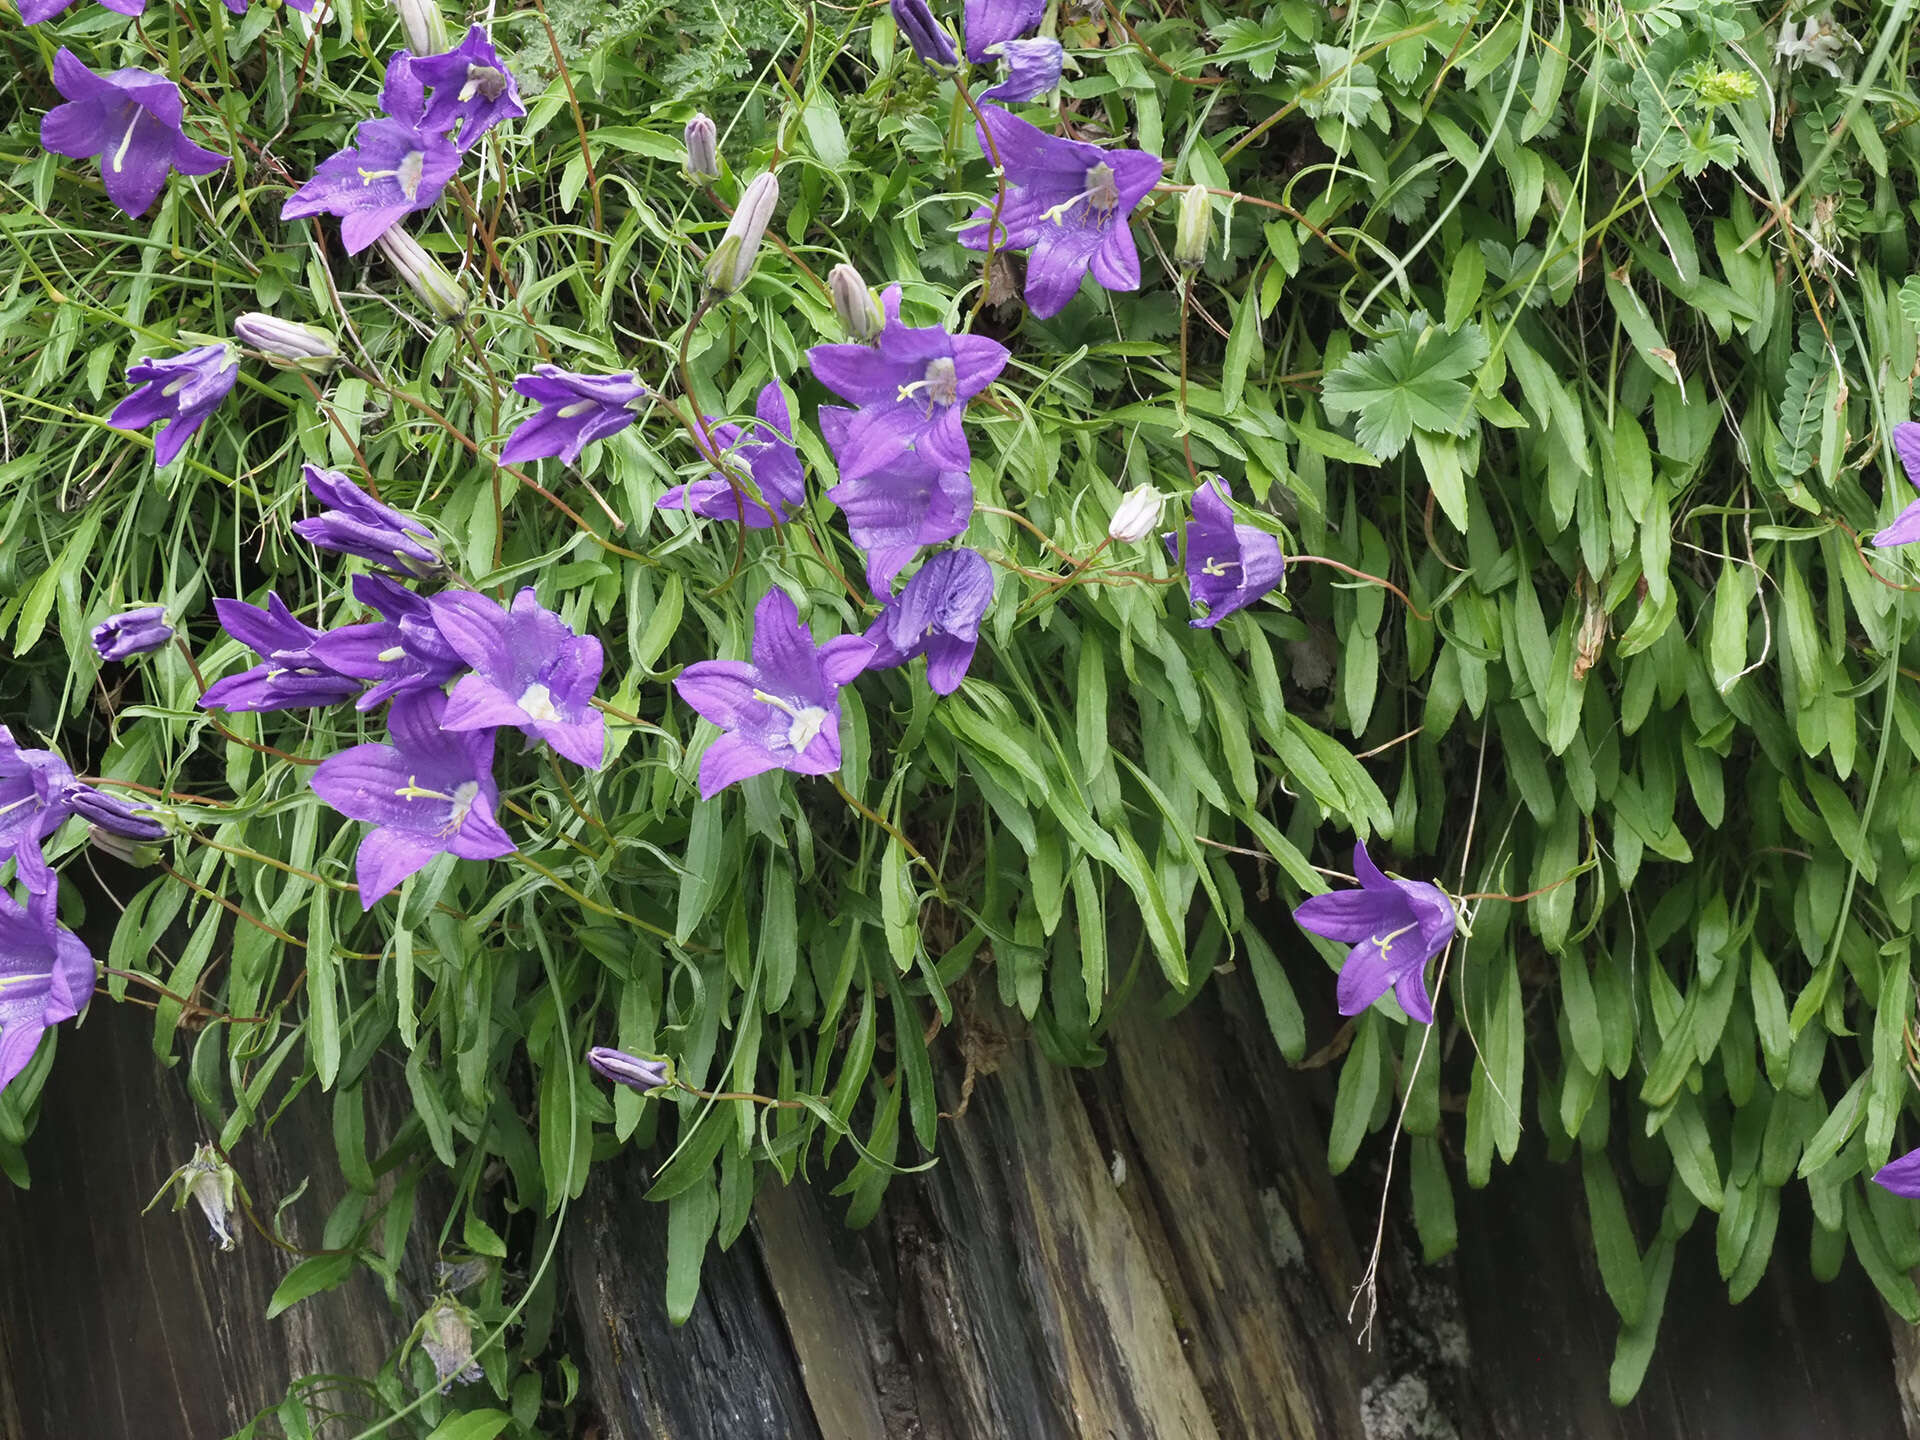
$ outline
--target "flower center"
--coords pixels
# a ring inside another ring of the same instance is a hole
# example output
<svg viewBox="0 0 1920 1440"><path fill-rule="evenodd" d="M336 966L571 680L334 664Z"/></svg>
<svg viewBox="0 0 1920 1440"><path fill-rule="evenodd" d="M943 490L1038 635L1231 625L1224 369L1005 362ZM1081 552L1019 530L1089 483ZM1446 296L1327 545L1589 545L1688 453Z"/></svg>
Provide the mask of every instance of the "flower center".
<svg viewBox="0 0 1920 1440"><path fill-rule="evenodd" d="M518 699L517 705L529 718L537 722L556 723L562 718L552 702L550 689L545 685L537 682L528 686Z"/></svg>
<svg viewBox="0 0 1920 1440"><path fill-rule="evenodd" d="M597 408L599 402L592 399L582 399L564 406L556 412L556 419L573 419L586 414Z"/></svg>
<svg viewBox="0 0 1920 1440"><path fill-rule="evenodd" d="M903 401L923 391L928 402L929 415L934 405L951 405L958 402L957 368L952 358L943 356L928 361L922 379L898 387L897 398Z"/></svg>
<svg viewBox="0 0 1920 1440"><path fill-rule="evenodd" d="M456 832L464 822L476 802L480 788L477 780L469 780L457 786L452 797L452 808L448 823L441 833L450 834Z"/></svg>
<svg viewBox="0 0 1920 1440"><path fill-rule="evenodd" d="M134 133L143 112L137 105L122 141L115 152L111 162L111 169L117 173L122 171L125 158L130 147Z"/></svg>
<svg viewBox="0 0 1920 1440"><path fill-rule="evenodd" d="M1120 200L1115 173L1110 165L1102 161L1090 167L1085 173L1083 190L1043 212L1042 218L1051 223L1065 225L1067 212L1084 200L1096 222L1103 222L1111 217L1118 208Z"/></svg>
<svg viewBox="0 0 1920 1440"><path fill-rule="evenodd" d="M789 745L796 753L803 751L820 732L828 718L828 711L818 706L797 707L778 697L756 689L752 692L754 698L772 706L790 717L786 738Z"/></svg>
<svg viewBox="0 0 1920 1440"><path fill-rule="evenodd" d="M1218 556L1208 557L1201 567L1201 573L1216 577L1224 577L1232 570L1238 568L1238 562L1226 560Z"/></svg>
<svg viewBox="0 0 1920 1440"><path fill-rule="evenodd" d="M1418 924L1408 924L1397 929L1370 937L1378 949L1383 961L1388 959L1392 942L1400 936L1416 929Z"/></svg>
<svg viewBox="0 0 1920 1440"><path fill-rule="evenodd" d="M501 71L493 67L470 65L466 81L458 95L459 102L471 101L476 94L489 101L497 100L506 88L506 75Z"/></svg>
<svg viewBox="0 0 1920 1440"><path fill-rule="evenodd" d="M411 202L416 199L423 179L425 155L423 151L415 150L405 153L396 168L389 170L370 170L363 168L359 170L364 186L379 178L394 178L406 199Z"/></svg>
<svg viewBox="0 0 1920 1440"><path fill-rule="evenodd" d="M379 652L376 657L381 663L394 663L403 658L406 652L403 646L394 646Z"/></svg>

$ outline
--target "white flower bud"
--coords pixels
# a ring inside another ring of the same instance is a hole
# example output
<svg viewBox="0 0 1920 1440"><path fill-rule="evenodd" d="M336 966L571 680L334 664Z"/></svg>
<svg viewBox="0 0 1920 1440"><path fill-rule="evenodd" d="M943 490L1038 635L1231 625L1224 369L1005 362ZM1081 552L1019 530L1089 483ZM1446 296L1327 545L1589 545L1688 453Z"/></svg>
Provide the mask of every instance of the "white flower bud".
<svg viewBox="0 0 1920 1440"><path fill-rule="evenodd" d="M829 275L829 287L835 312L848 340L857 343L868 343L879 336L885 325L885 316L872 291L856 268L850 264L842 263L834 267Z"/></svg>
<svg viewBox="0 0 1920 1440"><path fill-rule="evenodd" d="M243 344L248 345L277 367L319 374L330 371L342 356L336 336L324 329L281 319L265 313L249 312L234 319L234 334Z"/></svg>
<svg viewBox="0 0 1920 1440"><path fill-rule="evenodd" d="M395 0L395 5L409 50L414 57L427 57L442 54L449 49L450 42L444 18L436 0Z"/></svg>
<svg viewBox="0 0 1920 1440"><path fill-rule="evenodd" d="M396 224L384 232L373 242L405 281L440 319L451 322L460 320L468 304L467 294L459 282L404 229Z"/></svg>
<svg viewBox="0 0 1920 1440"><path fill-rule="evenodd" d="M707 262L706 277L710 286L724 296L739 290L751 273L779 197L777 177L771 172L764 172L747 186L724 235Z"/></svg>
<svg viewBox="0 0 1920 1440"><path fill-rule="evenodd" d="M1193 269L1204 263L1212 235L1212 201L1207 189L1203 184L1194 184L1182 192L1177 214L1174 259L1182 268Z"/></svg>
<svg viewBox="0 0 1920 1440"><path fill-rule="evenodd" d="M1138 542L1153 533L1159 525L1168 496L1151 485L1137 487L1126 494L1110 519L1108 534L1111 540L1122 543Z"/></svg>

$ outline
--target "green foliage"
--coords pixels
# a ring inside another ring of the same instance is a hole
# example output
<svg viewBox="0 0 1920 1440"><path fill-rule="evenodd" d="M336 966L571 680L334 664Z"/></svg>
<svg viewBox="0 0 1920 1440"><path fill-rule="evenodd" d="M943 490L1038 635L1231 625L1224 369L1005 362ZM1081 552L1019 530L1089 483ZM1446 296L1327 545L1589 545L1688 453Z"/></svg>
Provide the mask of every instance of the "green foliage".
<svg viewBox="0 0 1920 1440"><path fill-rule="evenodd" d="M1184 1003L1220 963L1246 958L1282 1062L1325 1038L1338 950L1270 925L1250 886L1296 901L1365 834L1398 871L1484 894L1445 961L1433 1044L1384 1007L1354 1021L1331 1127L1336 1169L1407 1124L1417 1230L1430 1257L1455 1243L1453 1191L1533 1143L1581 1166L1599 1273L1622 1319L1613 1396L1633 1395L1655 1346L1676 1243L1707 1214L1731 1299L1749 1294L1770 1261L1785 1191L1812 1204L1816 1274L1855 1256L1897 1312L1915 1318L1916 1214L1866 1179L1909 1142L1912 923L1920 882L1920 668L1906 560L1855 545L1913 498L1889 448L1920 357L1910 43L1891 5L1838 11L1840 77L1774 50L1774 11L1732 0L1661 0L1600 13L1423 2L1126 8L1149 55L1101 12L1068 11L1064 112L1080 136L1124 138L1168 157L1168 181L1216 188L1219 245L1181 296L1165 193L1135 217L1145 276L1139 293L1087 291L1051 321L990 296L955 228L995 188L954 85L915 63L883 9L556 1L494 22L528 105L417 233L477 298L464 326L443 327L381 261L341 256L335 227L278 223L284 195L373 111L395 17L359 2L318 27L263 1L149 11L142 34L91 8L14 35L0 243L0 718L58 743L80 769L168 796L183 834L116 923L103 999L159 996L154 1036L244 1178L248 1140L304 1089L327 1092L347 1194L274 1301L284 1307L364 1266L396 1297L408 1241L487 1260L464 1288L486 1377L470 1402L440 1396L419 1350L395 1358L362 1394L413 1436L565 1433L573 1372L550 1356L557 1235L591 1167L625 1144L647 1150L669 1231L668 1309L690 1312L703 1255L742 1233L755 1187L804 1175L835 1187L855 1225L940 1143L931 1056L971 991L1020 1011L1056 1059L1099 1064L1110 1017L1129 993ZM381 733L349 708L210 721L183 656L102 671L88 627L131 601L168 604L208 679L250 663L211 626L211 598L277 591L315 625L360 620L345 565L295 539L301 461L344 467L434 523L469 584L539 596L608 646L609 765L588 775L503 744L499 770L519 855L498 864L436 862L366 915L350 882L359 828L317 805L300 765ZM967 535L1001 577L972 676L938 701L915 669L872 674L844 693L844 787L773 774L700 804L691 777L713 732L670 696L680 666L745 653L754 601L783 585L821 639L870 622L856 554L830 507L805 347L841 337L814 273L844 259L903 288L905 317L1004 337L1015 360L968 421L980 508ZM789 387L812 479L805 521L746 537L654 508L665 488L709 469L663 406L565 471L490 463L525 408L507 386L538 362L636 373L670 397L687 324L688 374L706 413L743 418L769 379ZM184 77L192 132L236 161L131 222L103 203L94 169L38 149L56 43L103 69L137 63ZM1195 631L1161 547L1099 551L1123 489L1191 489L1193 468L1228 476L1252 526L1402 588L1410 605L1325 567L1291 566L1284 599ZM104 426L129 359L219 337L253 308L341 330L353 363L322 382L254 365L175 468L154 474L142 441ZM779 160L781 241L738 297L700 313L700 264L726 216L680 176L679 128L697 106L722 119L725 199ZM608 1097L583 1064L589 1043L671 1056L683 1088ZM0 1163L14 1179L53 1043L0 1099ZM402 1074L414 1112L396 1134L369 1141L362 1087ZM314 1377L249 1433L306 1434ZM430 1174L455 1211L415 1213Z"/></svg>

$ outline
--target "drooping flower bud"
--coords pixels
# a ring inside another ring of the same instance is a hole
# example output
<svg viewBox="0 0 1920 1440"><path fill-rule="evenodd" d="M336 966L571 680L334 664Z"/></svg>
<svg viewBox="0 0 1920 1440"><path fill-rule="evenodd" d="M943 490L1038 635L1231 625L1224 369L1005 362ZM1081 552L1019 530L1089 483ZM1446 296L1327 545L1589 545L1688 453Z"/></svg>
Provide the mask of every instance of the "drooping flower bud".
<svg viewBox="0 0 1920 1440"><path fill-rule="evenodd" d="M404 229L396 225L383 232L374 243L402 278L440 319L450 322L459 321L469 303L467 293L457 280Z"/></svg>
<svg viewBox="0 0 1920 1440"><path fill-rule="evenodd" d="M717 149L717 128L714 121L702 112L695 115L685 126L684 139L686 153L685 172L692 181L704 185L718 179L720 173Z"/></svg>
<svg viewBox="0 0 1920 1440"><path fill-rule="evenodd" d="M1128 492L1112 515L1108 529L1110 540L1123 543L1138 542L1154 532L1160 523L1168 496L1151 485L1141 485Z"/></svg>
<svg viewBox="0 0 1920 1440"><path fill-rule="evenodd" d="M395 7L412 56L424 58L441 54L449 49L449 37L444 18L436 0L395 0Z"/></svg>
<svg viewBox="0 0 1920 1440"><path fill-rule="evenodd" d="M664 1087L671 1081L671 1063L663 1059L648 1060L611 1047L592 1047L588 1053L588 1062L595 1072L605 1078L643 1093Z"/></svg>
<svg viewBox="0 0 1920 1440"><path fill-rule="evenodd" d="M92 642L101 659L108 661L124 661L138 655L150 653L166 645L173 635L173 628L167 623L164 607L144 606L111 615L91 631Z"/></svg>
<svg viewBox="0 0 1920 1440"><path fill-rule="evenodd" d="M128 802L83 783L76 782L67 788L63 797L70 808L98 831L134 841L151 842L166 839L167 829L151 817L152 813L149 807Z"/></svg>
<svg viewBox="0 0 1920 1440"><path fill-rule="evenodd" d="M877 299L856 268L847 262L833 267L829 277L829 286L836 315L848 340L857 343L868 343L875 339L885 327L885 317Z"/></svg>
<svg viewBox="0 0 1920 1440"><path fill-rule="evenodd" d="M1177 215L1174 254L1175 263L1186 269L1194 269L1203 264L1212 239L1212 201L1206 186L1196 183L1182 192Z"/></svg>
<svg viewBox="0 0 1920 1440"><path fill-rule="evenodd" d="M169 1190L173 1191L173 1208L176 1213L196 1202L209 1223L212 1239L224 1251L231 1251L238 1242L231 1223L238 1184L238 1176L212 1145L203 1143L197 1146L190 1160L172 1173L146 1209L151 1209Z"/></svg>
<svg viewBox="0 0 1920 1440"><path fill-rule="evenodd" d="M336 336L327 330L257 312L248 312L234 320L234 335L244 344L259 352L270 363L277 367L315 374L324 374L338 364L341 354Z"/></svg>
<svg viewBox="0 0 1920 1440"><path fill-rule="evenodd" d="M779 197L778 180L772 171L760 175L747 186L720 242L708 259L705 273L709 285L722 295L730 295L739 290L751 273Z"/></svg>
<svg viewBox="0 0 1920 1440"><path fill-rule="evenodd" d="M897 28L923 63L951 68L957 64L958 56L952 41L934 17L926 0L890 0L892 14Z"/></svg>
<svg viewBox="0 0 1920 1440"><path fill-rule="evenodd" d="M418 1328L420 1343L435 1367L436 1379L443 1394L454 1381L469 1382L482 1378L483 1372L474 1357L472 1334L475 1317L472 1312L449 1295L441 1295L422 1316Z"/></svg>

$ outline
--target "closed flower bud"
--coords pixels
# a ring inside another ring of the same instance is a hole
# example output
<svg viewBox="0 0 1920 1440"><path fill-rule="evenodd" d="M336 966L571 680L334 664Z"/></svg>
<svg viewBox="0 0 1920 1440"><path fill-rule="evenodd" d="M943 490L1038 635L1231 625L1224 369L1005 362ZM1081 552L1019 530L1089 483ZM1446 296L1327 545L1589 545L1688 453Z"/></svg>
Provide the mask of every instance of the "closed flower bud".
<svg viewBox="0 0 1920 1440"><path fill-rule="evenodd" d="M892 15L899 31L923 63L951 68L957 64L958 57L953 43L933 15L926 0L890 0Z"/></svg>
<svg viewBox="0 0 1920 1440"><path fill-rule="evenodd" d="M282 320L266 313L250 312L237 317L234 323L234 335L244 344L259 352L270 363L278 367L321 375L332 369L342 356L337 339L330 331L296 322Z"/></svg>
<svg viewBox="0 0 1920 1440"><path fill-rule="evenodd" d="M1115 510L1110 520L1108 534L1111 540L1123 543L1138 542L1154 532L1160 523L1168 496L1149 485L1143 485L1130 491Z"/></svg>
<svg viewBox="0 0 1920 1440"><path fill-rule="evenodd" d="M587 1058L592 1069L604 1078L644 1093L667 1086L671 1078L671 1063L662 1059L644 1059L611 1047L592 1047Z"/></svg>
<svg viewBox="0 0 1920 1440"><path fill-rule="evenodd" d="M210 1226L212 1240L224 1251L231 1251L238 1241L232 1223L238 1184L238 1175L211 1144L198 1145L190 1160L171 1174L148 1208L172 1191L174 1212L182 1211L189 1203L197 1204Z"/></svg>
<svg viewBox="0 0 1920 1440"><path fill-rule="evenodd" d="M829 276L829 286L835 313L848 340L859 343L871 342L881 333L885 324L885 317L875 296L855 267L843 262L833 268Z"/></svg>
<svg viewBox="0 0 1920 1440"><path fill-rule="evenodd" d="M91 631L92 642L101 659L108 661L122 661L160 649L168 643L174 633L166 618L164 608L159 606L143 606L109 616Z"/></svg>
<svg viewBox="0 0 1920 1440"><path fill-rule="evenodd" d="M1196 183L1182 192L1177 214L1174 259L1182 268L1193 269L1203 264L1212 239L1212 202L1206 186Z"/></svg>
<svg viewBox="0 0 1920 1440"><path fill-rule="evenodd" d="M77 782L67 789L64 798L72 810L94 827L95 832L137 842L152 842L163 840L168 832L153 816L150 807L125 801L87 785Z"/></svg>
<svg viewBox="0 0 1920 1440"><path fill-rule="evenodd" d="M436 0L396 0L396 7L409 50L416 57L436 56L449 50L449 38L444 18Z"/></svg>
<svg viewBox="0 0 1920 1440"><path fill-rule="evenodd" d="M704 113L697 113L685 126L684 139L686 153L685 172L691 180L701 184L706 184L718 179L720 173L717 149L717 129L714 121Z"/></svg>
<svg viewBox="0 0 1920 1440"><path fill-rule="evenodd" d="M779 197L777 177L771 172L764 172L748 185L720 242L708 259L705 275L710 286L722 295L731 295L739 290L751 273Z"/></svg>
<svg viewBox="0 0 1920 1440"><path fill-rule="evenodd" d="M403 279L440 319L450 322L459 321L469 303L466 291L455 278L408 233L396 224L384 232L373 242Z"/></svg>

